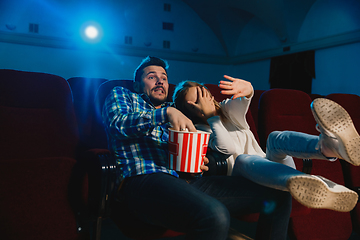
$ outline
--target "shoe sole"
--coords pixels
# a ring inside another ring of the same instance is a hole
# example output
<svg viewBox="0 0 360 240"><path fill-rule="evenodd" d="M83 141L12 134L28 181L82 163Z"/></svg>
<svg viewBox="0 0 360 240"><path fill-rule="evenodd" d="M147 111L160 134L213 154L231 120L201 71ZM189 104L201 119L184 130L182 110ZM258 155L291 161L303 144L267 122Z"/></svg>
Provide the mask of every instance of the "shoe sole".
<svg viewBox="0 0 360 240"><path fill-rule="evenodd" d="M339 152L343 157L342 159L356 166L360 166L360 137L354 125L350 116L344 108L338 104L331 100L324 98L317 98L312 102L311 107L312 112L318 124L320 124L322 128L331 133L339 140Z"/></svg>
<svg viewBox="0 0 360 240"><path fill-rule="evenodd" d="M341 212L348 212L352 210L355 206L357 204L358 196L356 192L349 190L344 187L344 191L337 191L332 190L321 180L311 176L307 175L302 175L298 176L292 177L288 180L287 186L293 198L303 205L310 208L323 209L328 209Z"/></svg>

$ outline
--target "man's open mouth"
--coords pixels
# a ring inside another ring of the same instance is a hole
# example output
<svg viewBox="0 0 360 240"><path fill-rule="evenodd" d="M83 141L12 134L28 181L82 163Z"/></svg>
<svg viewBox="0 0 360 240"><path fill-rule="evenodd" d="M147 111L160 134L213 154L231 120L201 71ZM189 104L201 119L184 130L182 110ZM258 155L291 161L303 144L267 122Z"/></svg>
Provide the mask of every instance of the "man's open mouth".
<svg viewBox="0 0 360 240"><path fill-rule="evenodd" d="M160 92L164 94L165 93L165 89L161 87L158 87L152 90L157 93Z"/></svg>

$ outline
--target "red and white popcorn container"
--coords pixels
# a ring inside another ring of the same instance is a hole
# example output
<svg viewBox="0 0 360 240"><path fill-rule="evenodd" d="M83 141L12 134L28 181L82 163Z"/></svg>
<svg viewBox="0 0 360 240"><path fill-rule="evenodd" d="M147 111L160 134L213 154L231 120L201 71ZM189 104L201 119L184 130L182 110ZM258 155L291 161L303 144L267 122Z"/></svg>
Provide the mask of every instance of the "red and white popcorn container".
<svg viewBox="0 0 360 240"><path fill-rule="evenodd" d="M182 172L193 173L201 173L200 167L203 163L203 159L206 154L210 133L202 131L193 132L183 131L176 131L169 128L169 164L171 169Z"/></svg>

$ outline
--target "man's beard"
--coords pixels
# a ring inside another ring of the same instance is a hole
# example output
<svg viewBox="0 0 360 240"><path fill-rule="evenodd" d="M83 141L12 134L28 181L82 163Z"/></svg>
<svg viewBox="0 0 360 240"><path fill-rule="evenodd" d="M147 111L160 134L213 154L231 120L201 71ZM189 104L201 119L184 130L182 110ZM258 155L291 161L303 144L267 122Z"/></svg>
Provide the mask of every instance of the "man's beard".
<svg viewBox="0 0 360 240"><path fill-rule="evenodd" d="M158 106L162 104L167 101L167 96L166 96L162 99L157 98L153 97L150 93L149 99L150 97L151 102L155 105L153 106ZM157 86L159 87L154 87L156 88L152 89L152 92L157 90L158 89L162 89L163 92L165 92L165 89L161 86Z"/></svg>
<svg viewBox="0 0 360 240"><path fill-rule="evenodd" d="M162 99L155 98L151 96L149 97L154 106L158 106L166 102L167 101L167 97L166 97Z"/></svg>

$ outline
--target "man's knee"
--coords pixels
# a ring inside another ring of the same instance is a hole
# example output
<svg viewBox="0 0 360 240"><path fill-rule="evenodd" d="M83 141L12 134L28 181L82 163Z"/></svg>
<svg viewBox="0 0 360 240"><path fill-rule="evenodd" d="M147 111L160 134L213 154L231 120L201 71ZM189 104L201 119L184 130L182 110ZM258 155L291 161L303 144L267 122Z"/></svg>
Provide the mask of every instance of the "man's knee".
<svg viewBox="0 0 360 240"><path fill-rule="evenodd" d="M228 229L230 224L230 215L228 210L224 205L220 204L217 206L212 208L212 209L209 214L212 219L211 221L213 222L214 226L215 227L219 228L223 228Z"/></svg>
<svg viewBox="0 0 360 240"><path fill-rule="evenodd" d="M216 200L210 204L204 206L204 207L201 211L201 213L199 213L201 216L198 220L199 227L205 229L209 229L206 231L223 232L227 232L229 228L230 224L230 214L227 208L221 203Z"/></svg>

